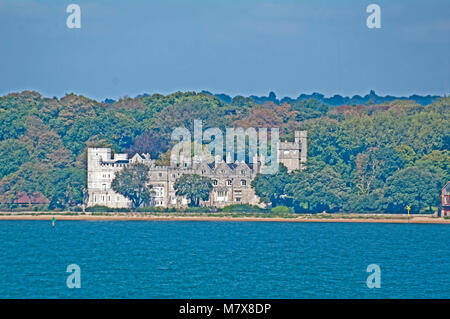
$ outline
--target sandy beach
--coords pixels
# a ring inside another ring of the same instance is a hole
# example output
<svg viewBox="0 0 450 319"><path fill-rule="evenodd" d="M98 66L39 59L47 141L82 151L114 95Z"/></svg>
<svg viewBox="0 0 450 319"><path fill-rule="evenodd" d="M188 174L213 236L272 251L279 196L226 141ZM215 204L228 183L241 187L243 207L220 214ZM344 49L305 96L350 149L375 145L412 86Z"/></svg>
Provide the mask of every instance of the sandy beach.
<svg viewBox="0 0 450 319"><path fill-rule="evenodd" d="M313 217L309 215L302 215L291 217L271 217L241 216L237 217L231 216L190 215L185 216L165 214L142 214L138 213L122 214L83 214L52 213L38 214L29 212L13 213L2 212L0 215L0 220L50 220L54 217L57 220L103 221L233 221L242 222L246 221L253 222L323 222L346 223L350 222L357 223L404 223L427 224L450 224L450 219L427 216L416 216L408 218L404 215L394 215L382 216L379 214L374 215L362 214L353 214L342 217L342 213L338 216L329 215L326 217Z"/></svg>

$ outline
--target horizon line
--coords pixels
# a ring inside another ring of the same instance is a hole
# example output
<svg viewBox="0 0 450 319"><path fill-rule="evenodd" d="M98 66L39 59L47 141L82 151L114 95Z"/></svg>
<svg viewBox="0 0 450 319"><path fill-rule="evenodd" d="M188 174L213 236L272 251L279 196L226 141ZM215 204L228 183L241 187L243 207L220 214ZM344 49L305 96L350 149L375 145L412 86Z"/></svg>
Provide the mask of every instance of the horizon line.
<svg viewBox="0 0 450 319"><path fill-rule="evenodd" d="M36 89L28 88L19 90L1 93L0 97L5 97L14 94L21 94L25 92L35 92L42 96L42 97L62 99L66 96L71 95L81 96L99 102L104 102L107 100L112 100L115 102L121 99L128 98L132 98L132 99L155 95L160 95L167 96L178 93L190 93L211 95L217 98L219 96L226 96L232 99L238 97L264 99L274 99L279 101L286 100L296 100L303 96L313 96L315 95L321 98L327 99L331 99L335 97L349 98L350 99L359 97L363 98L369 96L376 96L382 98L393 98L404 99L416 96L416 97L441 98L449 96L450 92L438 95L429 93L425 95L416 93L412 93L409 95L393 95L395 94L378 95L372 88L365 94L350 94L346 95L340 93L336 93L328 95L315 91L310 93L306 92L299 93L296 97L288 96L279 96L272 90L269 91L267 95L247 94L249 95L239 94L234 95L222 92L218 93L213 92L204 89L199 91L186 89L187 90L177 90L163 93L157 92L148 93L146 92L140 93L133 96L126 94L116 97L96 98L82 93L78 93L73 91L64 93L64 95L55 95L47 94Z"/></svg>

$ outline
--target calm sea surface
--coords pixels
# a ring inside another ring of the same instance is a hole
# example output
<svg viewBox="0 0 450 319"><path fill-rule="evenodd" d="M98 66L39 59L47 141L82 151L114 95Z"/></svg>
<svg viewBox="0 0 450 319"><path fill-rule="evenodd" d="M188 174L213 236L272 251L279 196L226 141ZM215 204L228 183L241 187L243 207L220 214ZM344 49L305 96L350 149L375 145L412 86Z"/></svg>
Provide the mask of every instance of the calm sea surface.
<svg viewBox="0 0 450 319"><path fill-rule="evenodd" d="M129 221L125 222L57 221L53 230L50 221L0 221L0 298L431 298L450 298L450 225L329 223L219 222L193 222ZM381 269L381 289L369 289L366 285L367 274L366 269L369 264L378 264ZM78 264L81 270L81 289L69 289L66 285L67 274L66 269L69 264Z"/></svg>

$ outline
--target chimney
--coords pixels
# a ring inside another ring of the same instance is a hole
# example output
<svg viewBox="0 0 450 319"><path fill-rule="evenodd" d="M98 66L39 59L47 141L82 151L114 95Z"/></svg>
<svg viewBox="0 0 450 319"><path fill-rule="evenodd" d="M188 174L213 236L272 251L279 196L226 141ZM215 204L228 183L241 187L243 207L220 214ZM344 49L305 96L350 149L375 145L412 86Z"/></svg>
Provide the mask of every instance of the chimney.
<svg viewBox="0 0 450 319"><path fill-rule="evenodd" d="M222 163L222 159L220 155L216 155L214 159L215 159L215 167L219 166L217 165L221 163Z"/></svg>
<svg viewBox="0 0 450 319"><path fill-rule="evenodd" d="M233 158L232 160L231 154L229 151L226 156L226 163L230 164L233 163Z"/></svg>

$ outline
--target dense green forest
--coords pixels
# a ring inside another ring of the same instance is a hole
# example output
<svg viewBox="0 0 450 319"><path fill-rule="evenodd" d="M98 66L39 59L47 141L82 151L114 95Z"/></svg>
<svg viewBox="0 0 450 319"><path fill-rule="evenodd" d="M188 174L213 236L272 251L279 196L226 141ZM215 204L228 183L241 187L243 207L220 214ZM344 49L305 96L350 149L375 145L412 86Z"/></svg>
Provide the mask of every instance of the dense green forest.
<svg viewBox="0 0 450 319"><path fill-rule="evenodd" d="M364 104L373 103L378 104L391 102L395 100L410 100L422 105L427 105L438 100L439 96L433 95L422 96L418 95L412 95L408 97L386 96L380 96L375 93L372 89L369 93L363 96L355 95L351 97L347 96L342 96L337 94L328 98L322 94L316 92L311 94L301 94L295 99L288 97L284 97L279 100L274 92L270 92L268 96L257 96L251 95L250 98L258 104L263 104L267 102L272 102L279 105L286 102L290 104L294 102L298 102L313 99L326 104L335 106ZM213 94L218 98L226 103L231 103L232 97L226 94ZM210 95L213 93L206 91L201 91Z"/></svg>
<svg viewBox="0 0 450 319"><path fill-rule="evenodd" d="M371 100L365 104L334 106L315 99L293 100L281 103L266 101L262 104L252 98L239 96L226 101L208 93L178 92L166 96L158 94L140 96L133 98L125 97L117 101L99 102L79 95L69 94L61 98L46 98L35 92L26 91L0 97L0 194L3 204L12 202L20 194L40 193L50 200L49 209L62 208L83 202L83 190L86 186L86 147L112 147L115 152L147 152L165 162L170 144L170 134L175 127L184 126L192 130L194 119L202 119L204 129L211 127L279 127L281 138L292 139L294 130L308 130L308 163L307 170L290 174L282 170L276 175L261 175L254 182L257 191L265 201L294 207L298 212L343 211L404 211L404 205L412 205L413 211L422 211L439 205L440 188L450 179L450 123L449 118L450 98L441 98L425 106L410 100L397 100L376 104Z"/></svg>

